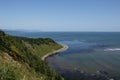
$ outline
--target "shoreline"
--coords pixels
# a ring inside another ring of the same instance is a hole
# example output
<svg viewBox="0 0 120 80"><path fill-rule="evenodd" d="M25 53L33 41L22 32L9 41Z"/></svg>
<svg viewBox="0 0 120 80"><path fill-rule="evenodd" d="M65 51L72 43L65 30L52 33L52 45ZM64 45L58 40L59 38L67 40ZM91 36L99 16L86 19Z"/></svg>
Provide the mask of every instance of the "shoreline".
<svg viewBox="0 0 120 80"><path fill-rule="evenodd" d="M67 45L61 44L63 47L59 49L52 52L48 53L41 58L44 62L48 57L50 57L51 56L59 53L65 51L69 48Z"/></svg>

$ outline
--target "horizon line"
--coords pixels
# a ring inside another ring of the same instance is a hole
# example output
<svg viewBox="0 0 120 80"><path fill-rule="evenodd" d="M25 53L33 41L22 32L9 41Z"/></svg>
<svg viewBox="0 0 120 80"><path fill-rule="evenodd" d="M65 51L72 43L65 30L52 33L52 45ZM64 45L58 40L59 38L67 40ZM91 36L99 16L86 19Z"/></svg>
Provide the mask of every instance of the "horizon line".
<svg viewBox="0 0 120 80"><path fill-rule="evenodd" d="M79 31L49 31L37 30L33 30L21 29L0 29L0 30L7 31L16 31L29 32L120 32L120 31L81 31L83 30Z"/></svg>

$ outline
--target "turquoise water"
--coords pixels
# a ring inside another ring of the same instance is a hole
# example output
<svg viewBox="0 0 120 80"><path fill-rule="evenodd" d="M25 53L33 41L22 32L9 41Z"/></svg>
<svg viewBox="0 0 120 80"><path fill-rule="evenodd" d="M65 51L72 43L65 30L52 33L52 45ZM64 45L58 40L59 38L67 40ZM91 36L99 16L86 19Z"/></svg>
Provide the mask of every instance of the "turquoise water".
<svg viewBox="0 0 120 80"><path fill-rule="evenodd" d="M14 32L7 32L10 34L20 36L31 37L35 38L40 37L48 37L53 39L59 43L65 44L69 46L69 49L66 51L56 55L52 56L47 59L47 63L48 62L50 67L57 71L57 72L63 76L68 80L107 80L120 80L120 33L118 32L114 33L116 32L35 32L19 33L14 34Z"/></svg>

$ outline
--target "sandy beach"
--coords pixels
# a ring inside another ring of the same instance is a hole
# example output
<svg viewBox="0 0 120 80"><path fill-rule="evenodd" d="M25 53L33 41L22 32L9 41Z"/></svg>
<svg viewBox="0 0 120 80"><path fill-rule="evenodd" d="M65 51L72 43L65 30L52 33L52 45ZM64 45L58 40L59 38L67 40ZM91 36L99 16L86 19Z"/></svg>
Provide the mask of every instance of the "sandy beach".
<svg viewBox="0 0 120 80"><path fill-rule="evenodd" d="M42 60L45 61L47 57L51 56L64 51L68 49L69 47L67 45L61 44L63 47L60 49L54 51L47 54L42 57Z"/></svg>

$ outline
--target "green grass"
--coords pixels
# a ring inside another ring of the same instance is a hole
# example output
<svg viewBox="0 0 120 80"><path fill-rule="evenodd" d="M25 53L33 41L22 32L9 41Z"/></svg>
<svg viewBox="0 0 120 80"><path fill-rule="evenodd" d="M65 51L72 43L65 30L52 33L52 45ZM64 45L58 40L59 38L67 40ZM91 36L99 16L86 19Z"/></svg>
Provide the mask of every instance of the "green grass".
<svg viewBox="0 0 120 80"><path fill-rule="evenodd" d="M14 71L11 69L13 68L7 65L2 65L4 66L0 67L0 80L17 80L18 76L17 78L16 75Z"/></svg>
<svg viewBox="0 0 120 80"><path fill-rule="evenodd" d="M47 44L39 46L38 45L34 45L35 47L33 51L33 53L41 58L42 57L46 54L52 52L61 48L62 48L61 44L60 46L56 45L45 45Z"/></svg>
<svg viewBox="0 0 120 80"><path fill-rule="evenodd" d="M35 72L36 71L28 66L26 65L28 64L20 63L19 62L12 59L11 56L7 55L6 53L2 53L2 56L0 56L0 64L1 62L0 67L0 80L44 80L48 77L44 75L39 73L39 74Z"/></svg>

